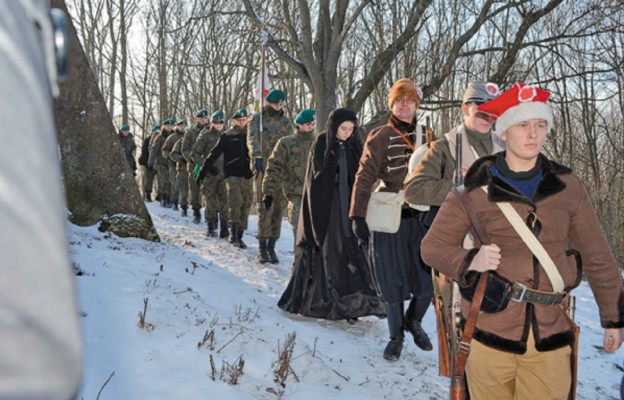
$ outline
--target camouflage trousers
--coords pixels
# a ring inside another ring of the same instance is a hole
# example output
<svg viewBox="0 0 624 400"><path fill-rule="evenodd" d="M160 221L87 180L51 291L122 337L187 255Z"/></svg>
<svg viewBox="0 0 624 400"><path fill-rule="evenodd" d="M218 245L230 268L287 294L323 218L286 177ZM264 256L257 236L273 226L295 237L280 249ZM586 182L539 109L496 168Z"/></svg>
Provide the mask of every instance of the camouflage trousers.
<svg viewBox="0 0 624 400"><path fill-rule="evenodd" d="M262 240L265 239L272 239L276 240L280 237L282 217L286 201L282 193L280 193L273 196L273 201L270 208L267 210L263 203L259 208L258 227L258 239Z"/></svg>
<svg viewBox="0 0 624 400"><path fill-rule="evenodd" d="M193 209L201 209L200 196L200 189L195 180L195 177L193 176L193 172L195 165L193 162L187 163L186 168L188 179L188 184L189 200L190 204Z"/></svg>
<svg viewBox="0 0 624 400"><path fill-rule="evenodd" d="M178 166L177 171L178 197L179 204L183 207L188 207L189 178L185 164Z"/></svg>
<svg viewBox="0 0 624 400"><path fill-rule="evenodd" d="M226 190L226 181L221 173L218 175L207 175L202 184L202 191L205 197L205 210L204 214L207 222L212 221L216 221L218 217L225 218L228 214L228 194Z"/></svg>
<svg viewBox="0 0 624 400"><path fill-rule="evenodd" d="M228 222L230 225L237 226L244 231L247 227L249 211L253 201L253 184L251 179L240 177L229 177L225 179L227 195L228 217Z"/></svg>
<svg viewBox="0 0 624 400"><path fill-rule="evenodd" d="M152 168L148 168L147 166L141 166L142 174L142 178L144 198L150 197L153 190L153 186L154 178L156 174L156 169Z"/></svg>
<svg viewBox="0 0 624 400"><path fill-rule="evenodd" d="M172 162L169 162L168 167L169 178L170 190L170 198L176 201L177 203L178 197L178 189L177 178L176 163Z"/></svg>
<svg viewBox="0 0 624 400"><path fill-rule="evenodd" d="M162 195L171 195L171 189L169 177L169 169L168 164L155 164L154 166L157 172L159 185L159 193Z"/></svg>
<svg viewBox="0 0 624 400"><path fill-rule="evenodd" d="M296 238L296 232L297 230L302 196L291 196L288 200L287 213L289 222L292 226L293 232L293 238Z"/></svg>

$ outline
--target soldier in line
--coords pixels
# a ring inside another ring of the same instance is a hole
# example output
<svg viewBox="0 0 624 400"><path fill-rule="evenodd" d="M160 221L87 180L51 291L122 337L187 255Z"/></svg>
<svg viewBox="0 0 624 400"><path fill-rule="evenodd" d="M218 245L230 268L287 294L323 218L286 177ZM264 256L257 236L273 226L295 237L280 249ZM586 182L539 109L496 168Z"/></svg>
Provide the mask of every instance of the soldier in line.
<svg viewBox="0 0 624 400"><path fill-rule="evenodd" d="M134 136L129 132L130 128L129 125L123 125L120 129L118 136L121 145L124 150L125 155L131 170L132 170L134 176L136 176L136 170L137 168L135 158L136 148L136 144L134 140Z"/></svg>
<svg viewBox="0 0 624 400"><path fill-rule="evenodd" d="M150 151L147 165L154 168L158 176L160 205L163 207L170 208L173 204L171 196L171 190L169 178L169 166L168 159L163 156L162 152L162 148L169 135L172 134L174 127L174 118L168 118L163 121L160 132L153 140L150 145Z"/></svg>
<svg viewBox="0 0 624 400"><path fill-rule="evenodd" d="M205 209L204 213L207 224L207 235L210 237L217 237L216 228L220 227L219 238L225 238L229 236L227 216L227 196L225 178L223 173L222 158L218 158L212 165L219 171L216 175L209 174L204 179L200 189L205 198ZM225 126L224 115L223 111L219 110L212 114L210 120L210 126L203 129L197 138L195 143L192 147L191 154L191 158L195 166L195 170L194 177L197 178L200 169L209 153L216 144Z"/></svg>
<svg viewBox="0 0 624 400"><path fill-rule="evenodd" d="M182 138L185 133L187 123L185 119L182 119L177 122L175 130L166 140L162 148L163 157L168 161L168 167L169 179L171 190L171 203L172 209L177 211L178 209L179 194L177 178L177 164L169 157L175 143Z"/></svg>
<svg viewBox="0 0 624 400"><path fill-rule="evenodd" d="M223 166L227 192L228 212L228 220L230 228L229 242L239 248L247 248L246 244L241 240L247 225L249 212L253 199L253 187L251 179L254 175L250 168L250 159L246 144L246 129L248 113L246 109L240 108L232 115L234 126L221 135L216 144L204 162L197 179L199 184L209 173L213 175L219 175L219 170L213 165L223 153Z"/></svg>
<svg viewBox="0 0 624 400"><path fill-rule="evenodd" d="M286 95L282 90L272 89L266 97L267 105L261 115L263 129L260 132L260 119L258 115L254 117L248 128L247 144L249 148L250 157L254 160L254 174L264 174L264 157L268 157L279 139L290 134L293 130L293 126L289 118L285 116L283 105L286 100ZM259 206L258 231L258 238L260 245L265 241L270 263L279 263L275 251L275 244L280 235L282 218L285 198L279 193L272 198L272 205L268 210L264 204ZM259 250L259 258L262 258L261 250Z"/></svg>
<svg viewBox="0 0 624 400"><path fill-rule="evenodd" d="M314 109L304 109L295 117L295 133L279 139L268 159L262 186L263 194L262 202L266 210L270 210L274 198L282 193L288 201L288 217L293 229L293 237L296 237L296 233L303 189L309 152L314 136L314 130L316 125ZM265 263L272 259L277 259L276 255L269 256L266 240L260 240L259 263Z"/></svg>
<svg viewBox="0 0 624 400"><path fill-rule="evenodd" d="M142 179L144 198L147 203L152 201L151 195L153 188L153 183L156 172L153 166L148 167L149 154L151 141L158 135L160 129L160 125L154 125L151 130L151 134L146 137L145 138L142 145L141 154L139 158L139 163L142 167Z"/></svg>
<svg viewBox="0 0 624 400"><path fill-rule="evenodd" d="M193 212L193 223L199 224L201 220L200 208L201 208L199 187L193 177L193 173L197 164L192 159L192 149L201 131L208 126L208 109L201 109L196 113L195 120L195 124L188 128L182 140L181 147L182 154L186 162L186 166L188 185L188 192L190 195L190 201ZM199 162L197 165L201 165Z"/></svg>
<svg viewBox="0 0 624 400"><path fill-rule="evenodd" d="M187 172L187 165L185 158L183 157L182 150L183 137L175 141L175 142L169 156L170 161L173 161L176 165L176 179L178 194L178 199L181 211L181 215L184 217L188 216L188 200L189 176Z"/></svg>

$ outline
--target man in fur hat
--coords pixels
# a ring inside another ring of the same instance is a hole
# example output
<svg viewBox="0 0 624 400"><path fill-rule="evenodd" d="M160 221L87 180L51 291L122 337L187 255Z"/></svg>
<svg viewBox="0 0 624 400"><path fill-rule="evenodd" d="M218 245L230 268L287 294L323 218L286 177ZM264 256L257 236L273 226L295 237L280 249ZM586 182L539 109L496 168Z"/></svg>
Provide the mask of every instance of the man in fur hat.
<svg viewBox="0 0 624 400"><path fill-rule="evenodd" d="M518 83L499 97L478 107L477 111L486 113L497 120L495 134L506 143L506 151L478 159L467 172L464 181L464 195L469 197L490 241L487 245L476 241L471 249L463 248L464 237L472 224L457 190L450 192L422 243L422 257L427 264L458 282L461 287L473 286L484 271L493 271L512 288L511 297L496 310L479 314L466 366L470 398L483 400L542 399L567 399L573 387L571 368L571 347L575 341L574 329L561 304L569 292L581 281L581 270L570 250L570 244L580 252L583 272L594 294L599 309L601 324L605 329L604 348L611 353L620 347L624 333L624 294L619 270L591 204L591 200L580 179L568 168L546 158L541 152L543 144L553 125L553 112L548 100L550 93L539 88ZM486 289L488 301L501 300L503 291L493 291L488 278ZM462 314L467 318L469 302L462 297ZM503 210L520 218L515 227ZM524 237L538 240L533 244L518 233L523 226L527 231Z"/></svg>
<svg viewBox="0 0 624 400"><path fill-rule="evenodd" d="M394 83L389 93L388 106L392 113L387 124L378 128L370 133L367 138L356 176L351 199L350 218L353 222L353 232L363 243L370 243L370 252L376 278L386 309L390 338L383 355L386 360L398 360L403 347L404 329L413 334L415 344L422 349L428 351L432 349L432 345L427 334L421 326L421 322L432 299L432 281L420 262L418 245L414 245L413 237L422 236L422 227L417 218L418 214L405 203L402 204L400 225L396 233L374 232L371 236L366 221L368 204L376 185L380 181L379 190L387 192L397 192L401 190L407 174L409 157L413 153L415 146L419 146L415 113L420 103L422 92L411 80L404 78ZM411 299L408 309L404 316L404 301Z"/></svg>

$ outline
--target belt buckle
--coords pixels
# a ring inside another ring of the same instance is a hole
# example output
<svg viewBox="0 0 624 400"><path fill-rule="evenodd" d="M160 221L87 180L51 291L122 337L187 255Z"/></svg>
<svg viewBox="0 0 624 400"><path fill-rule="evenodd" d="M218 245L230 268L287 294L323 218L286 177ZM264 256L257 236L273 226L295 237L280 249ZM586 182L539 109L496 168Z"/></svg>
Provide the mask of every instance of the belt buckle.
<svg viewBox="0 0 624 400"><path fill-rule="evenodd" d="M563 291L562 292L558 292L554 298L552 303L550 304L553 305L561 304L566 297L567 296L567 292Z"/></svg>
<svg viewBox="0 0 624 400"><path fill-rule="evenodd" d="M515 301L516 302L522 302L527 291L528 287L525 285L517 282L513 282L514 287L518 287L522 288L522 292L520 294L519 298L514 298L514 296L512 294L511 300Z"/></svg>

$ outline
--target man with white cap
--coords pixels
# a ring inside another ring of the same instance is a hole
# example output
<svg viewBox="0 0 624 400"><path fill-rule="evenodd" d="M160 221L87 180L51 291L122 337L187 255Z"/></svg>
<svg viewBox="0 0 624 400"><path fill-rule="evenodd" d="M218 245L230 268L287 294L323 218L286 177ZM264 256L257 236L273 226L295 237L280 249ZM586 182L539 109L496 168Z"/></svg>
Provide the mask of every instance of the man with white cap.
<svg viewBox="0 0 624 400"><path fill-rule="evenodd" d="M582 259L582 270L594 294L605 333L604 347L607 352L615 351L621 344L624 332L624 294L619 270L594 211L590 198L581 180L568 168L548 159L541 152L546 137L553 127L553 112L548 100L550 93L539 88L518 83L495 99L478 107L478 111L487 113L497 120L495 134L506 143L506 151L478 159L465 175L463 195L457 189L450 192L422 243L422 257L427 264L458 282L461 288L474 287L483 272L488 271L512 291L496 291L488 278L485 289L486 297L498 304L498 308L480 314L477 320L466 368L470 397L477 399L567 399L570 392L575 390L572 378L571 347L575 341L574 327L561 304L571 290L581 281L581 270L577 260ZM483 244L476 240L472 249L466 249L461 245L472 224L460 195L471 201L491 244ZM467 318L469 301L462 298L462 314ZM520 220L514 223L514 214Z"/></svg>

